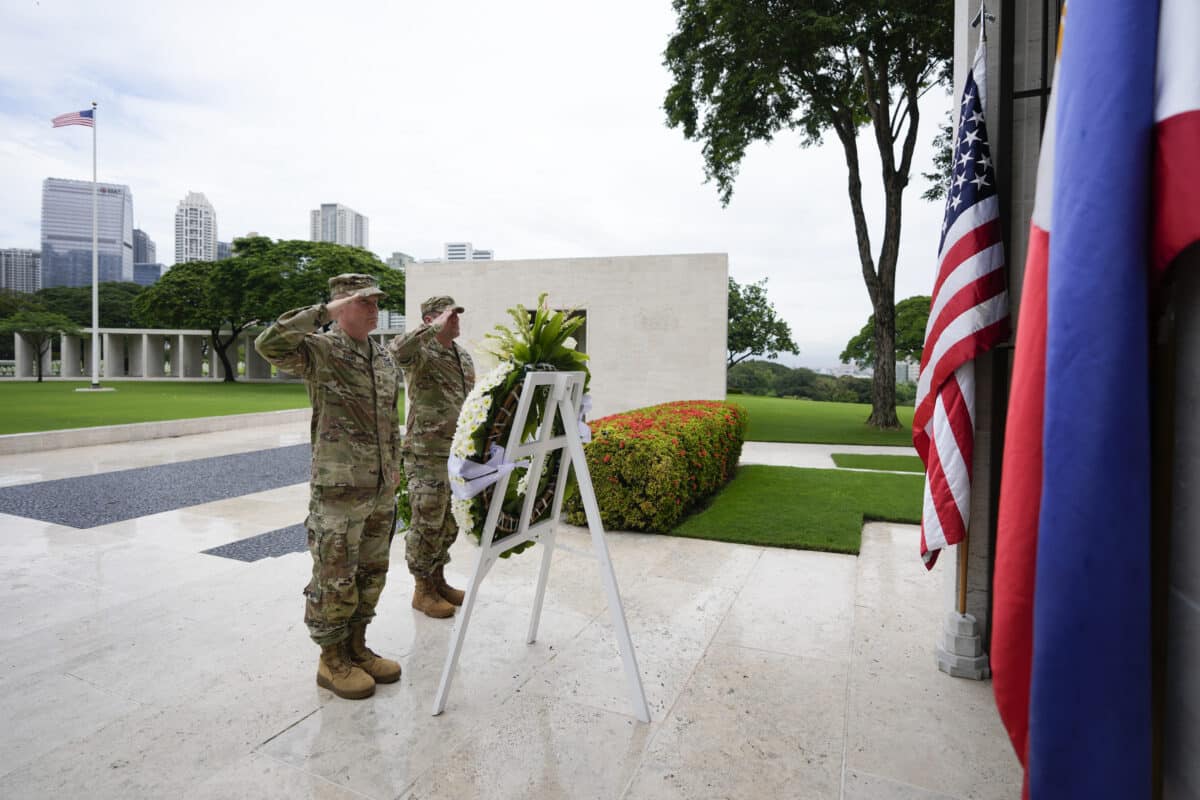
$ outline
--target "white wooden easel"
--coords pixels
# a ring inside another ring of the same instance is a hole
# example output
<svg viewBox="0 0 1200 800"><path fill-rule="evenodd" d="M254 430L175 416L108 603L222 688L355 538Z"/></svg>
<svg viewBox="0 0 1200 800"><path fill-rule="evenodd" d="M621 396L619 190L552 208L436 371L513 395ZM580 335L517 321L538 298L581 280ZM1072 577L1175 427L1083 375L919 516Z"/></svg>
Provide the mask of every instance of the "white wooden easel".
<svg viewBox="0 0 1200 800"><path fill-rule="evenodd" d="M449 689L481 583L502 552L526 541L540 541L544 547L527 640L535 643L550 568L556 546L556 531L560 518L569 467L573 465L591 535L593 555L598 563L607 596L609 611L626 673L627 687L635 716L643 722L650 722L650 717L635 654L604 535L601 519L579 433L579 409L585 377L583 372L531 372L526 377L505 451L507 461L529 458L529 480L516 531L494 541L497 524L511 473L504 474L495 486L482 533L480 554L456 622L432 712L436 716L444 711ZM566 451L560 456L556 487L550 514L546 519L531 525L529 521L537 493L538 480L547 456L557 451ZM550 387L543 421L531 442L521 443L520 439L534 398L540 387ZM564 434L552 436L556 416L561 419Z"/></svg>

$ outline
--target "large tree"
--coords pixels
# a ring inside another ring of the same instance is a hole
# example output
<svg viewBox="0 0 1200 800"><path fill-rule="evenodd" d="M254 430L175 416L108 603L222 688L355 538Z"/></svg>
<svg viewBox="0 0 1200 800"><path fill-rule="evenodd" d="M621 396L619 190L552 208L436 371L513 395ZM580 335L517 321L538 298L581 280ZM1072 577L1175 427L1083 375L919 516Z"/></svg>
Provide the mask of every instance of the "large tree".
<svg viewBox="0 0 1200 800"><path fill-rule="evenodd" d="M952 50L952 0L826 0L672 0L679 20L665 52L665 63L675 77L664 102L669 126L682 128L685 136L703 143L706 178L716 182L722 203L728 204L743 156L751 142L768 141L783 130L798 131L803 147L817 143L832 129L842 146L848 171L848 189L861 271L875 314L875 367L869 425L896 429L894 366L894 286L901 227L902 196L910 175L919 122L918 100L931 86L947 84ZM866 126L880 155L885 217L878 254L873 253L864 207L858 147L859 130Z"/></svg>
<svg viewBox="0 0 1200 800"><path fill-rule="evenodd" d="M235 260L248 265L251 275L249 300L257 306L260 320L272 320L287 310L328 300L328 279L343 273L362 273L375 275L387 296L380 301L380 308L403 311L405 299L405 273L390 268L371 252L364 249L323 242L284 240L273 242L264 236L234 240Z"/></svg>
<svg viewBox="0 0 1200 800"><path fill-rule="evenodd" d="M908 297L895 305L895 356L897 360L919 363L922 356L926 329L931 306L931 296L918 296ZM875 363L875 350L874 315L871 315L858 334L851 338L840 356L842 363L854 362L860 368Z"/></svg>
<svg viewBox="0 0 1200 800"><path fill-rule="evenodd" d="M216 262L190 262L172 267L163 277L136 298L133 312L142 325L157 327L201 328L209 331L211 343L224 368L224 381L236 381L236 350L231 361L229 350L247 328L269 321L290 308L316 304L328 299L328 278L344 272L375 273L388 296L382 306L404 308L404 278L366 250L328 243L297 241L270 241L266 236L234 240L234 257Z"/></svg>
<svg viewBox="0 0 1200 800"><path fill-rule="evenodd" d="M790 328L785 320L780 319L766 294L766 279L743 286L729 277L728 299L727 369L752 356L765 355L773 360L782 352L797 354L799 350L791 338Z"/></svg>
<svg viewBox="0 0 1200 800"><path fill-rule="evenodd" d="M43 382L43 360L50 349L54 338L61 335L79 335L80 331L73 321L61 314L43 311L21 310L0 321L0 333L22 334L34 347L37 381Z"/></svg>

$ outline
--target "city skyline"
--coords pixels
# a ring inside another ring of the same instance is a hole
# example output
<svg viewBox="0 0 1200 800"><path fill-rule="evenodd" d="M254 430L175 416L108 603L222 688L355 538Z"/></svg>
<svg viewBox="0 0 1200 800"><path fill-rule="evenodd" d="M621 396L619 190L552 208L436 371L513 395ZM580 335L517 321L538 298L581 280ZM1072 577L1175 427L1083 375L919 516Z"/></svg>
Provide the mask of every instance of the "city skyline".
<svg viewBox="0 0 1200 800"><path fill-rule="evenodd" d="M215 0L199 15L167 4L122 0L122 13L89 4L23 4L7 10L0 59L9 86L0 105L0 170L7 187L0 199L0 246L37 247L39 182L48 175L91 178L91 131L79 127L51 130L51 117L96 101L100 180L130 185L138 196L137 223L167 250L175 204L189 186L204 190L215 205L227 240L252 229L276 239L309 239L309 214L320 202L339 200L370 214L372 252L434 257L459 237L483 243L508 259L711 252L729 253L730 275L742 285L768 277L768 294L802 350L801 361L830 365L870 315L849 205L845 156L836 138L805 150L790 131L748 148L729 207L721 207L715 186L705 183L701 146L666 125L662 104L672 78L661 62L676 19L669 1L616 0L600 13L521 0L501 6L479 2L433 5L399 0L348 15L315 14L316 4L264 0L251 5ZM937 127L955 101L936 89L924 96L910 185L905 194L896 298L930 293L944 208L922 199ZM883 199L878 184L879 162L869 130L858 140L872 253L881 247ZM445 59L446 36L479 43ZM410 65L437 64L436 81ZM312 57L313 42L328 43L324 58ZM621 42L621 59L612 58L611 42ZM221 58L213 58L212 42L221 41Z"/></svg>

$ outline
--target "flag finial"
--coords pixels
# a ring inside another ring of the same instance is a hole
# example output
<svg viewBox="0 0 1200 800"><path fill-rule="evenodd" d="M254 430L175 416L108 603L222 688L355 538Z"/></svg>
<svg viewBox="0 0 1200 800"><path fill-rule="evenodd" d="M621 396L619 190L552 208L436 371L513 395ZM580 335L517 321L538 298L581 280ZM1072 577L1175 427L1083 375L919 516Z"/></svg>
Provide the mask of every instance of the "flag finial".
<svg viewBox="0 0 1200 800"><path fill-rule="evenodd" d="M971 22L971 27L981 27L981 41L987 42L986 26L987 22L995 22L997 17L986 10L986 3L981 3L979 11Z"/></svg>

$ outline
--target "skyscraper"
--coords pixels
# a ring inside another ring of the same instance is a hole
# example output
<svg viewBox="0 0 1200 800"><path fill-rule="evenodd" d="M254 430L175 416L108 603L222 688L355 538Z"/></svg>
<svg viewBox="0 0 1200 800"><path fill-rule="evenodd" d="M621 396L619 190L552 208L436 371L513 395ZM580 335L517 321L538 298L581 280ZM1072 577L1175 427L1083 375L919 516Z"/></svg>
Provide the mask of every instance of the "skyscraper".
<svg viewBox="0 0 1200 800"><path fill-rule="evenodd" d="M41 253L36 250L13 248L0 249L0 289L31 293L42 288L40 259Z"/></svg>
<svg viewBox="0 0 1200 800"><path fill-rule="evenodd" d="M227 242L217 241L217 260L224 260L232 257L232 242Z"/></svg>
<svg viewBox="0 0 1200 800"><path fill-rule="evenodd" d="M93 186L91 182L48 178L43 183L41 235L42 287L65 286L90 286L92 282L92 226ZM133 281L132 196L128 186L112 184L97 184L98 272L99 281Z"/></svg>
<svg viewBox="0 0 1200 800"><path fill-rule="evenodd" d="M140 229L134 228L133 233L134 263L149 263L157 261L156 254L156 244L145 232Z"/></svg>
<svg viewBox="0 0 1200 800"><path fill-rule="evenodd" d="M360 247L365 249L369 247L369 223L368 218L341 204L322 204L319 208L310 212L310 240Z"/></svg>
<svg viewBox="0 0 1200 800"><path fill-rule="evenodd" d="M217 223L214 209L204 194L190 191L178 205L175 218L175 264L192 261L217 261Z"/></svg>
<svg viewBox="0 0 1200 800"><path fill-rule="evenodd" d="M492 250L475 249L470 242L445 243L443 260L450 261L493 260L494 255Z"/></svg>

